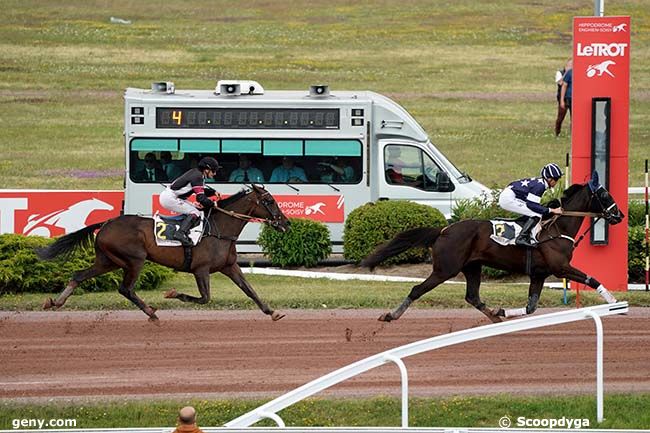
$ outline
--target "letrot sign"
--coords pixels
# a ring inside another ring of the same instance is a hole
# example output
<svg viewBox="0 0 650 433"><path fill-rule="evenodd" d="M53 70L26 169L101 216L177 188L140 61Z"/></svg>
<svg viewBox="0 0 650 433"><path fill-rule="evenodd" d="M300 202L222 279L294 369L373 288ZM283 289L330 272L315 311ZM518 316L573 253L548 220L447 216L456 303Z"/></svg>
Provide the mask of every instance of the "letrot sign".
<svg viewBox="0 0 650 433"><path fill-rule="evenodd" d="M587 181L595 169L598 173L601 182L613 196L624 214L628 213L628 150L630 35L630 17L574 17L573 37L572 160L572 183L581 183ZM604 285L611 290L627 290L627 221L614 226L608 226L601 220L595 224L589 239L585 239L576 250L572 262L574 266L597 275ZM589 220L585 220L581 231L588 229Z"/></svg>

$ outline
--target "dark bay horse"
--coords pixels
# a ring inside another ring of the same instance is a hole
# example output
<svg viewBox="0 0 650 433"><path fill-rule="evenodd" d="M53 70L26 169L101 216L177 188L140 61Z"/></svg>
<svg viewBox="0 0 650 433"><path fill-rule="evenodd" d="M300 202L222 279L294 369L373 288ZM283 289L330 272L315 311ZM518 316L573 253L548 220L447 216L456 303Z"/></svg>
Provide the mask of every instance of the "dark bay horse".
<svg viewBox="0 0 650 433"><path fill-rule="evenodd" d="M44 309L63 306L76 287L83 281L120 268L124 270L124 278L118 290L124 296L140 308L153 321L158 320L155 310L134 293L135 283L146 259L177 270L182 270L184 261L184 247L160 247L156 245L153 230L153 219L132 215L124 215L104 222L95 224L59 238L50 246L37 251L39 258L46 260L72 253L77 247L91 244L94 231L99 229L94 241L95 263L87 269L76 272L57 299L48 298L43 305ZM174 289L167 292L164 297L179 299L184 302L207 303L210 299L210 274L218 271L227 276L268 315L275 321L285 316L272 310L259 297L244 277L238 264L235 241L249 220L260 219L280 231L287 231L290 223L270 193L261 187L254 185L250 191L245 190L218 202L219 209L213 208L207 219L208 231L205 238L192 250L192 259L189 271L195 276L200 297L179 293Z"/></svg>
<svg viewBox="0 0 650 433"><path fill-rule="evenodd" d="M491 240L492 226L489 221L477 220L460 221L443 228L418 228L402 232L378 248L361 262L362 266L373 268L384 260L414 247L431 247L433 262L433 271L425 281L413 287L409 294L398 308L381 316L378 320L385 321L397 320L411 303L440 284L462 272L466 279L466 301L479 310L494 322L501 322L503 317L515 317L533 313L536 309L545 279L551 275L585 284L597 290L599 294L609 302L615 302L614 297L595 279L570 265L575 243L575 237L585 216L600 216L611 224L619 224L624 216L607 190L599 182L595 172L591 180L585 185L575 184L565 190L560 203L563 209L563 215L548 223L538 235L539 243L529 256L526 248L519 246L502 246ZM480 298L481 267L485 265L516 273L527 273L527 260L530 278L528 305L524 308L505 310L501 308L493 309L487 308Z"/></svg>

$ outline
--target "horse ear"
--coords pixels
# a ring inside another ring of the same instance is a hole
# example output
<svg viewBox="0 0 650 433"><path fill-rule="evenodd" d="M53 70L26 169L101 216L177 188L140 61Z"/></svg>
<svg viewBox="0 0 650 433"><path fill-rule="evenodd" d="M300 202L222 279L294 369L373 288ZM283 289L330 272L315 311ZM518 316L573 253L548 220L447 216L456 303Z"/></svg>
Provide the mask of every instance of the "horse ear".
<svg viewBox="0 0 650 433"><path fill-rule="evenodd" d="M595 192L599 187L599 177L597 171L593 170L592 176L589 182L588 183L590 188L592 192Z"/></svg>

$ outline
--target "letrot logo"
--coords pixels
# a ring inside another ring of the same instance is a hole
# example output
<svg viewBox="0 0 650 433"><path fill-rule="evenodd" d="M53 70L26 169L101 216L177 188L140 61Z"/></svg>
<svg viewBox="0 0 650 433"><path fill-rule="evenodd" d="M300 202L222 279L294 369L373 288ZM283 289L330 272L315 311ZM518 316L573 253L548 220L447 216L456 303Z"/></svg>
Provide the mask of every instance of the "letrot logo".
<svg viewBox="0 0 650 433"><path fill-rule="evenodd" d="M626 32L626 23L622 23L618 25L613 27L613 32Z"/></svg>
<svg viewBox="0 0 650 433"><path fill-rule="evenodd" d="M313 205L305 207L305 215L317 214L321 213L319 214L325 215L325 214L321 209L321 208L326 206L324 202L319 202Z"/></svg>
<svg viewBox="0 0 650 433"><path fill-rule="evenodd" d="M609 66L617 64L611 60L606 60L606 61L593 65L589 65L586 73L589 78L596 76L601 77L604 73L612 77L615 77L613 73L608 70Z"/></svg>
<svg viewBox="0 0 650 433"><path fill-rule="evenodd" d="M34 214L29 217L28 221L23 230L23 234L28 235L50 236L52 227L57 227L63 229L66 234L71 233L86 226L85 222L91 213L96 210L113 210L113 206L99 199L93 198L78 202L66 208L51 212L44 215Z"/></svg>
<svg viewBox="0 0 650 433"><path fill-rule="evenodd" d="M605 43L593 43L583 46L582 43L577 43L577 56L598 57L605 57L603 56L611 57L626 56L625 52L628 45L627 43L613 43L609 44Z"/></svg>

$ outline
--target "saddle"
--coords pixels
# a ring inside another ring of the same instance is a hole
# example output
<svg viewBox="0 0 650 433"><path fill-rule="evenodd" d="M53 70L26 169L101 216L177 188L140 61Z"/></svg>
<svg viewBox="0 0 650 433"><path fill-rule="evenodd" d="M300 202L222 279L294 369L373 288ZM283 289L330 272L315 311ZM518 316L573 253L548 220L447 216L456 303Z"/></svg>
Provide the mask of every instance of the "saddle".
<svg viewBox="0 0 650 433"><path fill-rule="evenodd" d="M175 246L179 246L181 245L180 241L174 240L173 237L186 215L170 216L164 216L157 213L153 216L154 222L154 235L157 245L162 247ZM199 223L189 230L189 237L192 241L194 246L196 246L202 238L204 225L204 216L202 215Z"/></svg>
<svg viewBox="0 0 650 433"><path fill-rule="evenodd" d="M515 245L515 241L522 230L523 225L527 221L528 217L521 217L514 219L500 219L490 220L492 227L492 233L490 237L493 241L503 246ZM537 242L537 236L541 229L539 224L531 231L531 237Z"/></svg>

